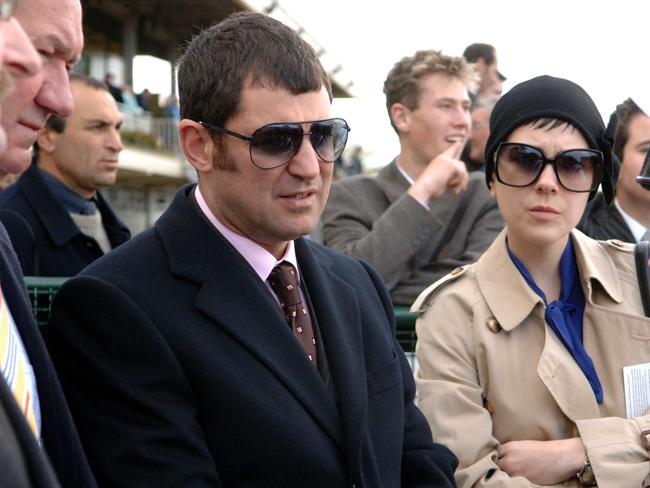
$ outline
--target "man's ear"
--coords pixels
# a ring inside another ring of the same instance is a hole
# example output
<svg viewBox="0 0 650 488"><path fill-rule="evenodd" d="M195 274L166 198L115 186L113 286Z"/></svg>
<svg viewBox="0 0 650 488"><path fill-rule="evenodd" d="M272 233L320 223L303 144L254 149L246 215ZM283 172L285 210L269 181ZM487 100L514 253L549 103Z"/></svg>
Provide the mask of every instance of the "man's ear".
<svg viewBox="0 0 650 488"><path fill-rule="evenodd" d="M54 150L56 145L56 141L58 134L57 132L47 127L40 130L37 136L36 142L38 143L39 149L47 153L52 153Z"/></svg>
<svg viewBox="0 0 650 488"><path fill-rule="evenodd" d="M410 126L411 112L404 104L400 103L394 103L390 108L389 112L391 120L400 133L408 132Z"/></svg>
<svg viewBox="0 0 650 488"><path fill-rule="evenodd" d="M194 168L199 172L207 172L213 169L213 164L212 157L214 144L208 129L205 128L197 122L189 119L182 119L179 124L179 135L182 148L187 159Z"/></svg>
<svg viewBox="0 0 650 488"><path fill-rule="evenodd" d="M483 57L479 57L475 62L476 69L480 76L483 77L487 71L487 67L488 65L486 61Z"/></svg>

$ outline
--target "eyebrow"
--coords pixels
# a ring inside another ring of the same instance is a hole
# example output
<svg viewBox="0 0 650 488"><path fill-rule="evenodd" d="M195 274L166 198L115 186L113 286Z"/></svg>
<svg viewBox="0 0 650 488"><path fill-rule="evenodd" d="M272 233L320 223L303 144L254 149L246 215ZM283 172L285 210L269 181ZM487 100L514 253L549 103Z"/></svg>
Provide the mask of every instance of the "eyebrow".
<svg viewBox="0 0 650 488"><path fill-rule="evenodd" d="M642 146L650 145L650 139L646 139L641 141L636 144L635 143L635 147L640 148L644 147Z"/></svg>
<svg viewBox="0 0 650 488"><path fill-rule="evenodd" d="M70 49L58 35L54 34L48 34L43 38L50 43L56 52L65 54L70 51ZM75 56L73 59L67 61L75 64L80 60L79 56Z"/></svg>
<svg viewBox="0 0 650 488"><path fill-rule="evenodd" d="M121 125L123 123L123 119L121 118L115 122L105 119L97 118L93 118L95 119L88 119L85 121L85 125L92 125L113 126L113 125L117 126Z"/></svg>
<svg viewBox="0 0 650 488"><path fill-rule="evenodd" d="M447 102L465 104L471 104L471 100L468 98L464 98L446 97L442 97L437 99L437 102Z"/></svg>

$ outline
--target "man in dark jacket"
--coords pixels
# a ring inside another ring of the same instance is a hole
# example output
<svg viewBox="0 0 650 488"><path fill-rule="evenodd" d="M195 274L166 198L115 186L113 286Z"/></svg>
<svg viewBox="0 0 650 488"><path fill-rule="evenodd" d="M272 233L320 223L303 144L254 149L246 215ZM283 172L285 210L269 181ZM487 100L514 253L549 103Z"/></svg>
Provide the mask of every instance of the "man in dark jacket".
<svg viewBox="0 0 650 488"><path fill-rule="evenodd" d="M414 379L395 336L393 308L377 274L365 263L342 255L302 237L313 231L328 194L335 160L344 149L349 128L343 119L331 117L331 84L312 47L282 23L261 14L238 13L199 33L188 46L178 68L182 119L178 127L185 155L198 173L199 184L183 186L156 225L89 266L61 288L51 312L49 346L91 463L100 486L177 487L451 487L457 460L449 450L433 442L427 423L414 403Z"/></svg>
<svg viewBox="0 0 650 488"><path fill-rule="evenodd" d="M634 242L650 239L650 192L644 189L636 180L650 146L650 117L630 98L629 98L617 108L617 119L613 151L622 163L616 189L616 197L612 204L608 206L601 194L597 195L588 206L578 228L594 239L617 239L627 242Z"/></svg>
<svg viewBox="0 0 650 488"><path fill-rule="evenodd" d="M0 193L0 217L10 236L25 275L46 276L73 276L97 258L130 238L129 231L112 210L98 189L114 183L118 166L118 156L122 148L119 130L122 120L114 100L103 83L87 77L71 75L71 86L75 107L74 112L67 119L52 115L38 137L35 163L23 174L15 185Z"/></svg>

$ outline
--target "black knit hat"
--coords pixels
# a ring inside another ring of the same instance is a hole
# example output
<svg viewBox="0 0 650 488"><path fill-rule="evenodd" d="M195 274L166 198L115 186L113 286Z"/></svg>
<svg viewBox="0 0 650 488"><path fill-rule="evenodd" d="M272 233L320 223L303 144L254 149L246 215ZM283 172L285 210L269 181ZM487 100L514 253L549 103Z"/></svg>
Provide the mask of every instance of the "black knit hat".
<svg viewBox="0 0 650 488"><path fill-rule="evenodd" d="M611 141L607 138L603 120L590 96L578 85L568 80L549 76L540 76L521 83L507 92L495 105L490 118L490 133L486 146L485 158L486 164L486 183L490 186L495 165L494 158L499 143L504 142L515 129L529 121L542 118L552 118L565 121L576 127L585 138L590 148L600 150L604 156L603 164L604 168L601 181L604 195L608 203L613 200L619 162L612 156ZM592 192L590 199L596 193Z"/></svg>

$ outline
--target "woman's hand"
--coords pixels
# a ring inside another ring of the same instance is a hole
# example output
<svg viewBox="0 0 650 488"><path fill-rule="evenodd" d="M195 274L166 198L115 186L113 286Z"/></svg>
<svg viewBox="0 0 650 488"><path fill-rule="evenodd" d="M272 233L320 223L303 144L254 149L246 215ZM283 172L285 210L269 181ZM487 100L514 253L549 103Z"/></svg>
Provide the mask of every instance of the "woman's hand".
<svg viewBox="0 0 650 488"><path fill-rule="evenodd" d="M582 468L585 458L585 452L582 440L578 437L569 439L545 441L513 441L502 444L499 449L498 454L499 458L497 463L499 468L511 476L521 476L536 484L543 485L558 484L574 476Z"/></svg>

